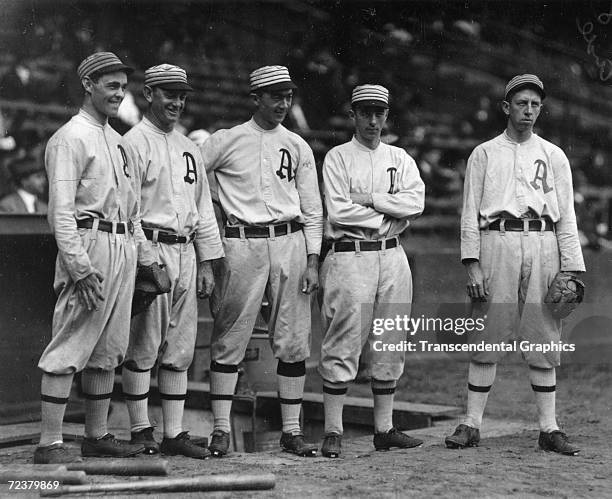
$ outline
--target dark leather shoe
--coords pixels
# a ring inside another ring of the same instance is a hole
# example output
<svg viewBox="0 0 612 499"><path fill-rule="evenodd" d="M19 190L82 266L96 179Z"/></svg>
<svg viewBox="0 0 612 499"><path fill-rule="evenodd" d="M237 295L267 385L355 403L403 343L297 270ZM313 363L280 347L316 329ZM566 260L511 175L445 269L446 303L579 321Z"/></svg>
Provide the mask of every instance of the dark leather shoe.
<svg viewBox="0 0 612 499"><path fill-rule="evenodd" d="M280 445L283 451L292 453L302 457L312 457L316 456L317 450L317 446L305 442L304 437L301 433L296 434L286 433L283 432L280 440Z"/></svg>
<svg viewBox="0 0 612 499"><path fill-rule="evenodd" d="M375 433L373 440L374 446L377 451L384 450L388 450L393 447L402 448L408 448L417 447L423 444L423 441L409 436L394 428L385 433Z"/></svg>
<svg viewBox="0 0 612 499"><path fill-rule="evenodd" d="M221 430L214 430L211 436L211 441L209 447L209 451L213 457L221 457L227 454L229 448L230 440L230 434Z"/></svg>
<svg viewBox="0 0 612 499"><path fill-rule="evenodd" d="M132 444L126 441L116 439L112 434L109 433L97 439L84 438L81 447L81 454L85 457L112 457L119 458L130 457L144 452L145 448L142 444Z"/></svg>
<svg viewBox="0 0 612 499"><path fill-rule="evenodd" d="M165 455L181 455L197 459L205 459L209 458L211 454L209 450L190 441L189 435L187 431L183 431L173 438L168 438L164 437L161 444L161 453Z"/></svg>
<svg viewBox="0 0 612 499"><path fill-rule="evenodd" d="M334 432L325 435L323 443L321 449L321 453L324 457L333 458L338 458L341 453L341 445L342 435Z"/></svg>
<svg viewBox="0 0 612 499"><path fill-rule="evenodd" d="M479 429L470 427L464 424L459 424L452 435L445 438L445 443L447 448L455 449L459 448L474 447L478 446L480 439L480 434Z"/></svg>
<svg viewBox="0 0 612 499"><path fill-rule="evenodd" d="M131 437L130 444L139 444L144 445L145 449L144 453L150 455L157 454L160 452L160 448L159 443L155 440L153 435L154 429L153 427L149 427L135 432L131 432Z"/></svg>
<svg viewBox="0 0 612 499"><path fill-rule="evenodd" d="M34 464L52 464L69 463L75 461L68 453L62 443L57 443L47 446L40 446L35 449L33 460Z"/></svg>
<svg viewBox="0 0 612 499"><path fill-rule="evenodd" d="M550 451L559 453L565 455L575 456L580 452L579 448L569 443L567 435L563 432L559 430L556 430L548 433L544 432L540 432L538 444L540 448L546 451Z"/></svg>

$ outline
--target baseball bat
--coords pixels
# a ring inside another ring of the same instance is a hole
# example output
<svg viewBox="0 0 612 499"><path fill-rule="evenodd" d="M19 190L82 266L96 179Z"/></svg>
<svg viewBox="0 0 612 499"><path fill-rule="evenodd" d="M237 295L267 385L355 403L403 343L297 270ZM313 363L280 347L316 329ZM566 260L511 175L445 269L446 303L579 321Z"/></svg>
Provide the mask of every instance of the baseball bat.
<svg viewBox="0 0 612 499"><path fill-rule="evenodd" d="M82 471L68 471L65 465L57 466L52 466L44 465L40 468L27 466L13 467L2 467L0 470L0 483L7 483L10 481L39 481L52 482L56 481L65 484L87 484L86 472Z"/></svg>
<svg viewBox="0 0 612 499"><path fill-rule="evenodd" d="M148 461L142 460L110 459L112 460L100 460L70 463L66 465L67 470L72 471L83 471L89 475L111 475L134 476L164 476L168 475L168 461L164 460L152 460Z"/></svg>
<svg viewBox="0 0 612 499"><path fill-rule="evenodd" d="M183 478L171 478L152 480L91 484L83 485L67 485L52 489L41 490L39 495L47 497L54 497L71 494L105 493L140 492L180 492L213 491L260 490L267 490L275 487L275 476L271 474L263 474L261 475L224 475L202 476Z"/></svg>

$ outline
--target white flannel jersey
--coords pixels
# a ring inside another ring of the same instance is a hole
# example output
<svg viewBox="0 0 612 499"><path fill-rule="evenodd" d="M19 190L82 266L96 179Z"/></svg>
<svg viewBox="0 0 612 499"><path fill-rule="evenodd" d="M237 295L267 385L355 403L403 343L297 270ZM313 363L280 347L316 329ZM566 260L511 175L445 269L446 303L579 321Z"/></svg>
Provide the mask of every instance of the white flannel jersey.
<svg viewBox="0 0 612 499"><path fill-rule="evenodd" d="M327 220L325 226L325 236L332 240L348 239L369 240L376 240L400 235L409 225L409 221L421 214L424 208L425 187L415 162L404 150L381 142L373 151L353 137L351 141L333 148L326 155L323 166L324 196L327 209ZM373 207L368 207L352 202L350 193L368 193L372 195Z"/></svg>
<svg viewBox="0 0 612 499"><path fill-rule="evenodd" d="M141 211L142 227L161 229L186 236L195 231L195 243L200 261L221 258L224 254L212 205L207 178L200 153L196 145L189 139L176 130L166 133L151 123L146 117L126 133L124 139L129 159L133 162L137 177L141 185ZM148 244L139 244L139 254L142 259L147 259L146 254L155 261Z"/></svg>
<svg viewBox="0 0 612 499"><path fill-rule="evenodd" d="M201 149L207 171L213 171L217 180L219 200L230 225L247 225L262 226L293 221L302 223L308 254L319 254L323 229L323 215L315 163L312 150L302 138L280 125L271 130L264 130L252 120L227 130L219 130L206 140Z"/></svg>
<svg viewBox="0 0 612 499"><path fill-rule="evenodd" d="M491 222L504 217L523 217L532 212L537 217L548 217L555 224L560 254L561 270L584 271L585 267L577 230L571 172L568 159L559 147L534 134L524 143L516 143L504 132L495 138L476 147L468 159L464 188L463 208L461 222L461 259L479 259L480 249L480 228L486 228Z"/></svg>

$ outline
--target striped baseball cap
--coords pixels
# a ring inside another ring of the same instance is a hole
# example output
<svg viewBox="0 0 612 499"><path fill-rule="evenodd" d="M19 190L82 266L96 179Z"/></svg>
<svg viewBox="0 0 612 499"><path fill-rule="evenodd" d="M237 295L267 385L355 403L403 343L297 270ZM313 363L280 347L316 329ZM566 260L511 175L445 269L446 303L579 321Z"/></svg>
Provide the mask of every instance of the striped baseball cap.
<svg viewBox="0 0 612 499"><path fill-rule="evenodd" d="M96 52L85 58L80 64L77 69L77 73L80 79L81 79L94 73L104 74L117 71L123 71L128 75L134 72L132 68L122 63L120 59L113 52Z"/></svg>
<svg viewBox="0 0 612 499"><path fill-rule="evenodd" d="M145 72L144 84L151 87L157 86L169 90L178 90L191 91L195 90L189 84L187 80L187 75L185 70L177 66L169 64L162 64L148 68Z"/></svg>
<svg viewBox="0 0 612 499"><path fill-rule="evenodd" d="M287 67L283 66L264 66L252 71L249 77L250 83L250 90L253 91L260 89L273 90L277 90L296 89L297 87L291 79Z"/></svg>
<svg viewBox="0 0 612 499"><path fill-rule="evenodd" d="M506 84L504 98L506 101L509 94L525 88L532 88L539 93L543 100L546 96L542 81L536 76L532 74L522 74L514 77Z"/></svg>
<svg viewBox="0 0 612 499"><path fill-rule="evenodd" d="M351 104L353 105L357 104L381 107L385 108L389 108L389 91L384 87L380 85L370 84L366 84L355 87L352 93Z"/></svg>

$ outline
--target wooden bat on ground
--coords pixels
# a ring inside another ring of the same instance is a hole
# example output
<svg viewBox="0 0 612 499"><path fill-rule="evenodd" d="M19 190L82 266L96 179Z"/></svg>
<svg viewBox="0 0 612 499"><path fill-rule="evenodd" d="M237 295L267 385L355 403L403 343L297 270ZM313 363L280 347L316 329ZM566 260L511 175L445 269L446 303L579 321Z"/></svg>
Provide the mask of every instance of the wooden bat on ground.
<svg viewBox="0 0 612 499"><path fill-rule="evenodd" d="M71 494L99 493L146 492L179 492L212 491L259 490L273 489L275 485L275 476L271 474L262 474L260 475L217 475L182 478L170 478L140 481L130 481L81 485L67 485L52 489L41 490L40 495L46 497L53 497Z"/></svg>
<svg viewBox="0 0 612 499"><path fill-rule="evenodd" d="M11 481L37 481L52 482L56 481L65 484L86 484L87 480L85 471L77 471L79 470L68 471L66 465L54 465L52 466L44 465L44 468L40 468L28 466L18 466L12 465L8 467L4 466L0 468L0 483L8 483Z"/></svg>

